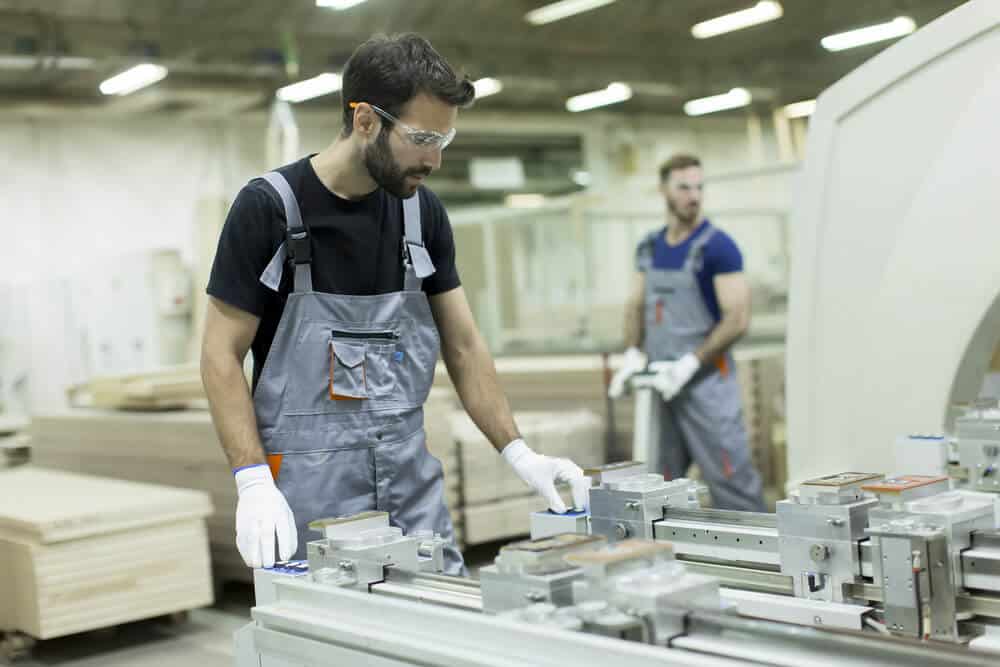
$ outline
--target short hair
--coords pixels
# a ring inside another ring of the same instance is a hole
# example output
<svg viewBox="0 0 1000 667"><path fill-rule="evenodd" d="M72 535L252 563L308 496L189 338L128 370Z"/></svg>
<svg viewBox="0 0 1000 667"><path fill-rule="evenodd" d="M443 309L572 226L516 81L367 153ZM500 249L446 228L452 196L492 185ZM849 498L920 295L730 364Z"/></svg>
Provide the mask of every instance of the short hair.
<svg viewBox="0 0 1000 667"><path fill-rule="evenodd" d="M350 106L350 102L364 102L375 105L395 116L400 116L404 105L421 93L429 94L453 106L468 107L476 97L474 87L467 75L458 76L444 58L438 54L426 39L414 33L406 33L392 36L375 35L360 45L351 56L345 66L342 77L342 114L345 136L352 133L354 112Z"/></svg>
<svg viewBox="0 0 1000 667"><path fill-rule="evenodd" d="M676 170L685 169L691 167L702 167L701 162L699 158L690 154L675 154L660 166L660 183L667 181L672 170Z"/></svg>

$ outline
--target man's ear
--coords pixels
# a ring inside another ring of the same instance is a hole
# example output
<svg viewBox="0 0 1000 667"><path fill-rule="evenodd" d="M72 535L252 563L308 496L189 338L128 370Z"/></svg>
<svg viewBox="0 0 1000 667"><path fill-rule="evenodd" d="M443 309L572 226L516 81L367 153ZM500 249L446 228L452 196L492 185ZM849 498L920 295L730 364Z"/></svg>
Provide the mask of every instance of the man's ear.
<svg viewBox="0 0 1000 667"><path fill-rule="evenodd" d="M371 136L379 130L379 119L372 109L367 104L360 104L354 108L353 123L353 130L358 133L367 138Z"/></svg>

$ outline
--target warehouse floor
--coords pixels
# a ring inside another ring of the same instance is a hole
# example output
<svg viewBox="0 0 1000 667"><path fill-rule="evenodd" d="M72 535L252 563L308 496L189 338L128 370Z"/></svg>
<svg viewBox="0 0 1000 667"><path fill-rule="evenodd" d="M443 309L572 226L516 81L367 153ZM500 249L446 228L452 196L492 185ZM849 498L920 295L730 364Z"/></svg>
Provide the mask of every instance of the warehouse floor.
<svg viewBox="0 0 1000 667"><path fill-rule="evenodd" d="M249 609L252 603L252 588L246 584L227 584L213 607L191 611L185 622L171 622L166 619L155 619L128 624L114 628L79 634L37 643L30 658L12 663L17 667L233 667L233 633L249 621ZM480 545L466 551L466 560L472 577L477 577L479 568L492 563L502 542Z"/></svg>
<svg viewBox="0 0 1000 667"><path fill-rule="evenodd" d="M233 667L233 633L249 621L249 599L252 591L248 585L226 587L219 601L213 607L191 611L184 622L172 622L161 618L127 624L114 628L79 634L38 643L29 659L14 662L15 667L170 667Z"/></svg>
<svg viewBox="0 0 1000 667"><path fill-rule="evenodd" d="M233 644L232 633L247 622L249 615L210 608L191 612L188 622L176 625L155 621L138 622L110 629L40 642L29 659L16 661L14 667L136 667L140 666L185 667L233 667Z"/></svg>

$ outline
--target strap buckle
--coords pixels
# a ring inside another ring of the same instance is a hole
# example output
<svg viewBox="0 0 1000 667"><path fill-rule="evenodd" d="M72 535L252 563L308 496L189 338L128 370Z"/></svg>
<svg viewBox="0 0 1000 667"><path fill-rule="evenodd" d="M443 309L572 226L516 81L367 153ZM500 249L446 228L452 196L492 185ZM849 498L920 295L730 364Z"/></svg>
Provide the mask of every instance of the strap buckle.
<svg viewBox="0 0 1000 667"><path fill-rule="evenodd" d="M290 256L295 264L306 264L311 263L311 245L309 235L305 228L301 227L295 230L289 229L285 235Z"/></svg>

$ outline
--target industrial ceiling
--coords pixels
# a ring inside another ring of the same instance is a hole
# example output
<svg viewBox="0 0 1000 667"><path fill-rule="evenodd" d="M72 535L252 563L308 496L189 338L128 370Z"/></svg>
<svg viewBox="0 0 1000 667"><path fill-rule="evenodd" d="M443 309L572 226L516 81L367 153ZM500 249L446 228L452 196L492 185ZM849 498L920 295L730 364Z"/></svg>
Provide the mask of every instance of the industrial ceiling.
<svg viewBox="0 0 1000 667"><path fill-rule="evenodd" d="M779 20L706 40L693 39L690 29L697 22L749 6L752 0L621 0L547 25L533 26L526 22L525 13L547 3L543 0L369 0L341 12L316 6L315 0L268 2L245 0L0 0L0 98L9 104L46 102L89 105L105 102L96 89L101 80L137 61L152 60L168 65L171 75L161 86L177 94L161 98L164 109L198 104L201 89L226 90L230 103L216 108L226 112L266 107L275 88L294 80L340 69L356 44L375 32L415 31L427 36L444 55L475 78L496 77L504 83L503 93L481 100L480 109L499 111L561 111L568 96L605 87L612 81L628 82L635 94L630 101L613 108L617 112L679 113L685 100L743 86L754 93L755 104L769 106L810 98L892 42L832 53L820 48L820 37L905 14L922 26L961 3L956 0L782 0L784 15ZM332 103L328 97L308 103L321 107ZM61 62L43 58L50 55L72 56ZM149 110L150 105L134 103L136 109Z"/></svg>

